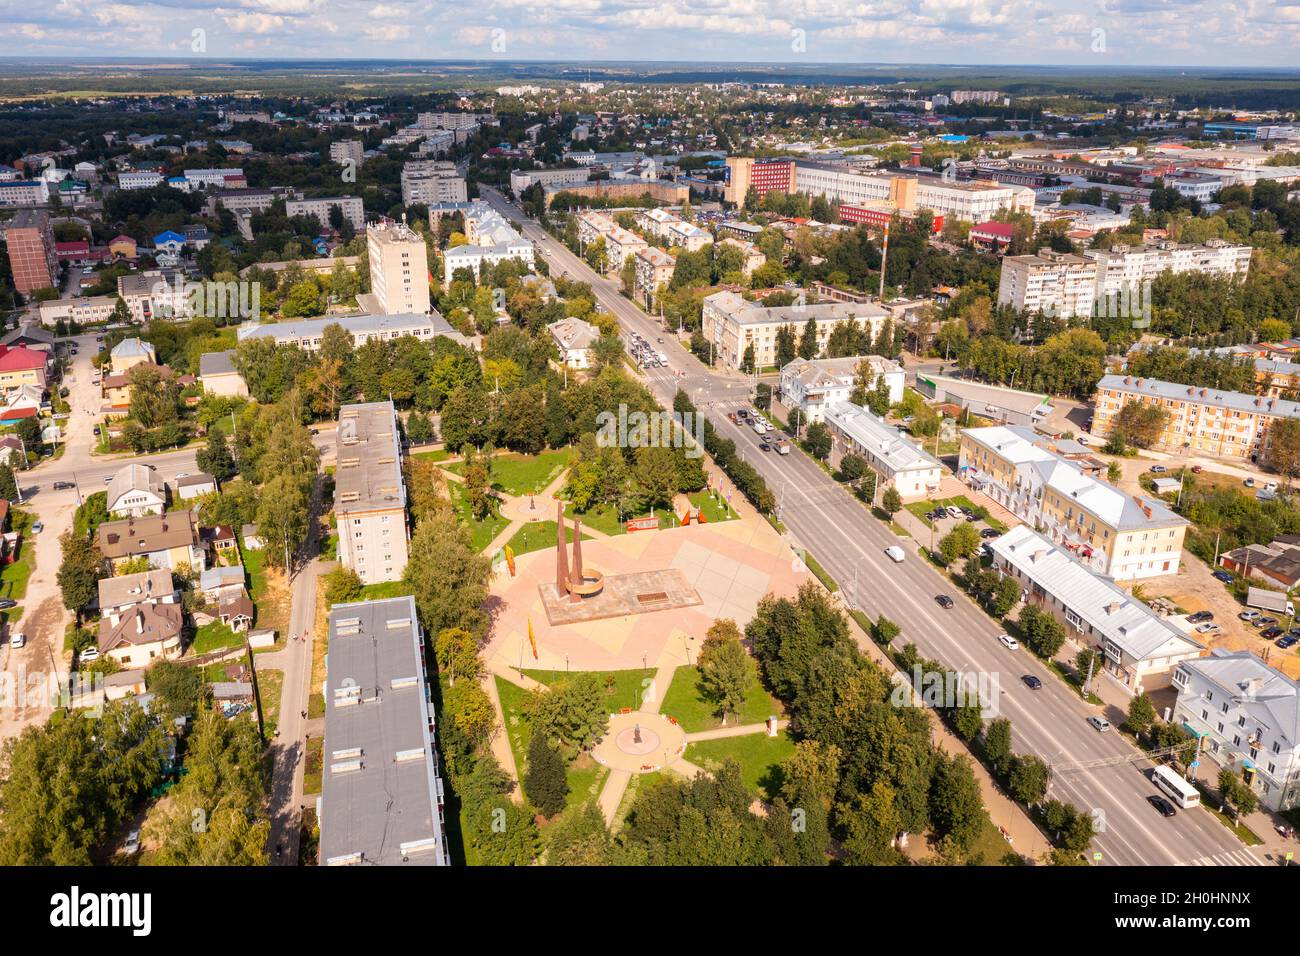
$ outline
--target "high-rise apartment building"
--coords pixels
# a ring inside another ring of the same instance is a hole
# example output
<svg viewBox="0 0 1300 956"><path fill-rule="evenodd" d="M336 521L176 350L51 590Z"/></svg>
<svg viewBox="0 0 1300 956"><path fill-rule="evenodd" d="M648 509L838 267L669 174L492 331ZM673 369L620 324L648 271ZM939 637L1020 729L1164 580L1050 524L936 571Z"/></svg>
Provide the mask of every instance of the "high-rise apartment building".
<svg viewBox="0 0 1300 956"><path fill-rule="evenodd" d="M424 239L403 222L386 221L368 226L367 232L372 294L376 297L380 311L387 314L402 313L429 313L430 307L428 260Z"/></svg>

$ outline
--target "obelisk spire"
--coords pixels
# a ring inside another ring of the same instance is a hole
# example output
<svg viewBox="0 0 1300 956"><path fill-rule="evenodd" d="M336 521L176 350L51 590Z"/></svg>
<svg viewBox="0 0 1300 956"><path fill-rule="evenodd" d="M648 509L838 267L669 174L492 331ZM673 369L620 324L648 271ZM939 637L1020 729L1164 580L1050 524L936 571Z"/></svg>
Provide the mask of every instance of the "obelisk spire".
<svg viewBox="0 0 1300 956"><path fill-rule="evenodd" d="M565 532L563 513L563 504L557 500L557 516L556 520L557 532L556 584L557 598L561 597L569 591L569 576L566 549Z"/></svg>

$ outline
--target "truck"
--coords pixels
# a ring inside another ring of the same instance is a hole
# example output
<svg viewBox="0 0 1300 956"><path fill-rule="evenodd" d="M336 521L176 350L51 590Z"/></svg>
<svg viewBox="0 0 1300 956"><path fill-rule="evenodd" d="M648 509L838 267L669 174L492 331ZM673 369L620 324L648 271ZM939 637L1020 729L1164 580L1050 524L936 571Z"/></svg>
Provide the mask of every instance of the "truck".
<svg viewBox="0 0 1300 956"><path fill-rule="evenodd" d="M1279 614L1285 614L1291 617L1295 615L1294 605L1286 593L1263 588L1249 587L1245 603L1249 607L1270 611Z"/></svg>
<svg viewBox="0 0 1300 956"><path fill-rule="evenodd" d="M790 443L782 438L776 445L776 450L779 455L790 455Z"/></svg>

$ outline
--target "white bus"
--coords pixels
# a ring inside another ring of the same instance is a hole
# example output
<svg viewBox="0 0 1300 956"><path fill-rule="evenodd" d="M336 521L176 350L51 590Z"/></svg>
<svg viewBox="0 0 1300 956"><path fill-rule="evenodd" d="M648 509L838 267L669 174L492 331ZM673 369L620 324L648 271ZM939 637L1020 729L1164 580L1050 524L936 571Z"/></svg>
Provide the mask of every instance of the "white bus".
<svg viewBox="0 0 1300 956"><path fill-rule="evenodd" d="M1189 783L1172 771L1168 766L1158 765L1153 768L1151 775L1152 782L1180 808L1187 809L1199 805L1200 799L1200 792Z"/></svg>

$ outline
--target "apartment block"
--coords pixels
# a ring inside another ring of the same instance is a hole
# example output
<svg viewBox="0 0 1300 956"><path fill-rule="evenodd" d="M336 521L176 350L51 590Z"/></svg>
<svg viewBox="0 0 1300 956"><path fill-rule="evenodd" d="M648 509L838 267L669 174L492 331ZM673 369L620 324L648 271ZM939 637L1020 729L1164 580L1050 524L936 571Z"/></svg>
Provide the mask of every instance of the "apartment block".
<svg viewBox="0 0 1300 956"><path fill-rule="evenodd" d="M636 277L635 290L638 299L648 310L653 308L654 298L660 288L670 283L676 266L676 259L670 254L656 247L648 246L636 253L635 260Z"/></svg>
<svg viewBox="0 0 1300 956"><path fill-rule="evenodd" d="M346 166L350 163L353 169L359 167L363 161L364 145L361 140L339 140L330 144L328 152L329 160L333 163Z"/></svg>
<svg viewBox="0 0 1300 956"><path fill-rule="evenodd" d="M507 220L485 203L479 202L464 212L466 233L469 244L447 249L444 254L445 281L451 282L457 269L469 269L478 280L484 266L492 266L511 259L518 259L531 266L536 258L533 242L521 236Z"/></svg>
<svg viewBox="0 0 1300 956"><path fill-rule="evenodd" d="M753 346L755 363L759 368L777 365L776 336L781 326L791 326L797 342L810 318L815 323L819 355L824 352L827 339L837 323L854 320L875 339L888 316L887 310L874 303L825 303L779 307L764 307L761 303L748 301L734 292L719 292L704 298L702 314L703 333L708 341L713 343L716 359L729 367L740 368L748 347Z"/></svg>
<svg viewBox="0 0 1300 956"><path fill-rule="evenodd" d="M37 290L58 286L58 266L54 238L49 215L43 211L25 210L19 212L9 224L5 234L11 271L15 287L20 294L27 295Z"/></svg>
<svg viewBox="0 0 1300 956"><path fill-rule="evenodd" d="M436 746L436 719L425 662L425 644L412 596L333 605L329 618L329 648L325 684L325 719L320 816L320 864L327 866L445 866L450 864L445 822L444 791Z"/></svg>
<svg viewBox="0 0 1300 956"><path fill-rule="evenodd" d="M405 163L401 173L403 204L408 206L414 204L432 205L440 203L464 203L468 198L466 182L458 173L453 163L434 160L417 160Z"/></svg>
<svg viewBox="0 0 1300 956"><path fill-rule="evenodd" d="M436 336L445 336L468 346L471 341L457 331L434 309L426 314L367 314L304 319L265 324L251 322L240 325L237 330L238 342L249 338L268 337L278 344L295 345L307 351L319 350L325 329L331 325L338 325L351 336L354 346L359 346L370 340L392 340L405 336L411 336L430 343Z"/></svg>
<svg viewBox="0 0 1300 956"><path fill-rule="evenodd" d="M424 239L403 222L387 220L371 225L367 230L367 239L372 291L381 312L388 314L428 313L431 309L427 250Z"/></svg>
<svg viewBox="0 0 1300 956"><path fill-rule="evenodd" d="M998 305L1008 305L1019 311L1067 318L1092 315L1097 291L1097 261L1083 256L1044 249L1033 255L1007 256L1002 259L998 298Z"/></svg>
<svg viewBox="0 0 1300 956"><path fill-rule="evenodd" d="M338 552L340 564L354 570L365 585L400 579L408 560L408 540L406 516L406 495L401 471L400 444L395 410L392 402L374 402L341 406L336 444L335 502L334 509L339 537Z"/></svg>
<svg viewBox="0 0 1300 956"><path fill-rule="evenodd" d="M1300 417L1300 403L1281 399L1224 391L1130 376L1106 375L1098 383L1094 401L1094 434L1108 437L1113 427L1115 417L1126 404L1137 402L1163 407L1168 413L1164 428L1157 442L1163 448L1229 459L1257 461L1267 458L1270 425L1279 419Z"/></svg>
<svg viewBox="0 0 1300 956"><path fill-rule="evenodd" d="M875 355L807 360L796 358L781 368L780 389L783 402L786 406L799 408L810 422L823 421L826 407L839 402L847 402L854 389L859 371L866 365L870 389L882 378L888 386L891 405L902 400L905 378L904 370L897 362Z"/></svg>
<svg viewBox="0 0 1300 956"><path fill-rule="evenodd" d="M986 494L1079 561L1085 567L1118 580L1136 580L1178 572L1182 548L1189 522L1156 499L1125 493L1080 467L1081 462L1067 458L1061 444L1022 426L993 426L962 430L957 475L963 482Z"/></svg>
<svg viewBox="0 0 1300 956"><path fill-rule="evenodd" d="M343 196L308 199L294 199L286 201L286 215L291 218L297 216L307 216L315 218L323 228L331 228L331 211L337 207L341 212L344 220L350 223L355 230L359 231L365 227L364 207L361 197Z"/></svg>
<svg viewBox="0 0 1300 956"><path fill-rule="evenodd" d="M1167 272L1178 274L1192 272L1243 279L1248 275L1253 248L1245 245L1234 245L1218 239L1212 239L1202 244L1183 244L1171 242L1160 242L1143 246L1116 245L1108 249L1087 250L1083 255L1097 262L1097 296L1114 295L1126 290L1131 290Z"/></svg>
<svg viewBox="0 0 1300 956"><path fill-rule="evenodd" d="M896 428L887 424L864 408L843 400L826 406L823 419L833 438L833 455L858 454L880 478L882 487L894 487L903 499L916 499L928 497L938 491L945 470L940 462Z"/></svg>

